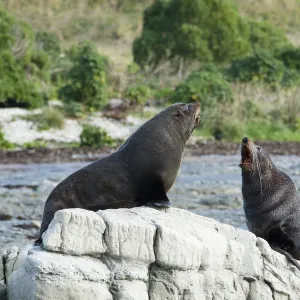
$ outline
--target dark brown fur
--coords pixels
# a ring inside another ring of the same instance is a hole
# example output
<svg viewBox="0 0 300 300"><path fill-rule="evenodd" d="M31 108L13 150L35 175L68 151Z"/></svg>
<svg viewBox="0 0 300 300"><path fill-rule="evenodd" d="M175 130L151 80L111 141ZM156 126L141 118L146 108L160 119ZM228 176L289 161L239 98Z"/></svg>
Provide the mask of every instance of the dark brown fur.
<svg viewBox="0 0 300 300"><path fill-rule="evenodd" d="M40 245L42 235L53 218L56 211L67 208L82 208L95 211L111 208L128 208L145 205L164 206L169 206L170 202L166 194L173 184L177 175L185 148L186 143L193 130L199 123L199 116L200 107L199 103L187 104L178 103L166 108L138 129L115 153L94 162L72 174L60 183L50 194L45 204L39 239L35 242Z"/></svg>
<svg viewBox="0 0 300 300"><path fill-rule="evenodd" d="M248 138L244 138L242 144L242 148L241 152L242 160L240 165L242 169L242 190L244 202L244 209L249 230L257 236L267 240L273 249L285 255L290 260L300 269L300 264L294 259L300 259L300 198L295 185L288 175L278 169L273 163L267 151L251 142Z"/></svg>

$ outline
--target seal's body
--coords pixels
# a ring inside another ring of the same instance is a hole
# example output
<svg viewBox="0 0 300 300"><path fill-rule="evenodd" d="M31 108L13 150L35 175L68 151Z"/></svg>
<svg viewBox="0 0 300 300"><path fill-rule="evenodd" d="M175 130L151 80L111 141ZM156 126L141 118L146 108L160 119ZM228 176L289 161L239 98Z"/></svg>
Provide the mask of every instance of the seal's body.
<svg viewBox="0 0 300 300"><path fill-rule="evenodd" d="M68 208L82 208L95 211L112 208L130 208L143 205L166 206L170 205L166 192L171 188L176 178L184 152L186 143L193 130L200 122L199 117L200 107L199 103L187 104L178 103L171 106L162 111L143 125L114 153L104 158L98 160L72 174L60 183L50 194L45 204L39 239L35 242L40 245L42 234L47 228L57 210Z"/></svg>
<svg viewBox="0 0 300 300"><path fill-rule="evenodd" d="M300 198L295 185L288 175L278 169L273 163L266 150L256 145L247 138L243 138L241 153L242 159L240 165L242 169L242 191L244 202L244 209L249 230L257 236L267 240L272 247L282 253L287 252L295 258L300 260Z"/></svg>

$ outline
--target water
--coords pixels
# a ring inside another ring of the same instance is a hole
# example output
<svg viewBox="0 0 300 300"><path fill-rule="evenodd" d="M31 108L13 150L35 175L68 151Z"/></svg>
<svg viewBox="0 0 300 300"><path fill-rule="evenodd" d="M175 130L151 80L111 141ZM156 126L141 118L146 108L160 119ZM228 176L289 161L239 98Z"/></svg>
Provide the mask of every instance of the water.
<svg viewBox="0 0 300 300"><path fill-rule="evenodd" d="M207 216L236 227L246 229L245 220L242 206L241 183L241 172L238 166L239 156L229 156L211 155L198 157L185 157L175 184L168 195L174 207L186 209L197 214ZM38 222L42 217L44 203L48 195L59 181L88 163L86 162L79 162L75 163L62 163L19 165L0 165L0 215L7 215L7 221L0 221L0 250L13 245L19 246L33 242L38 233ZM272 159L277 166L291 176L297 186L300 187L300 157L294 156L276 156Z"/></svg>

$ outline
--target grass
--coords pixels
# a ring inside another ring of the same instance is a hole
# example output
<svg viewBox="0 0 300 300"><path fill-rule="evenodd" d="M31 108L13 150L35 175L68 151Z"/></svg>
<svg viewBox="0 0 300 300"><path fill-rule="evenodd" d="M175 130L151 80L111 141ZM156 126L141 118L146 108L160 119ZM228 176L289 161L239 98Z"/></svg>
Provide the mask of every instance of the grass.
<svg viewBox="0 0 300 300"><path fill-rule="evenodd" d="M63 128L64 124L64 117L63 113L59 110L54 108L48 107L44 108L43 108L42 112L38 114L32 114L24 117L26 120L34 122L37 126L38 130L42 131L44 130L48 130L52 128L56 128L59 129Z"/></svg>
<svg viewBox="0 0 300 300"><path fill-rule="evenodd" d="M247 123L245 127L245 132L244 136L248 136L255 141L255 140L259 140L261 141L265 140L270 141L293 141L300 142L300 135L299 131L296 131L292 130L285 125L284 124L276 123L254 122L255 123L250 122L252 123Z"/></svg>
<svg viewBox="0 0 300 300"><path fill-rule="evenodd" d="M142 28L143 10L153 2L150 0L146 0L139 2L129 11L118 11L111 4L113 1L104 0L93 6L90 6L87 0L57 0L49 1L27 0L5 0L2 5L14 16L31 24L34 30L45 30L56 34L59 38L65 48L82 41L89 40L95 43L102 54L110 57L114 72L125 71L128 65L132 60L131 46L133 41L139 34Z"/></svg>
<svg viewBox="0 0 300 300"><path fill-rule="evenodd" d="M196 135L200 135L209 138L214 137L216 133L220 134L224 140L230 141L239 142L243 136L248 136L255 140L280 141L300 141L300 89L274 91L268 88L264 85L238 84L233 84L235 102L221 105L208 111L203 110L201 118L203 123L195 132Z"/></svg>
<svg viewBox="0 0 300 300"><path fill-rule="evenodd" d="M5 139L3 132L0 131L0 149L10 149L14 148L14 145Z"/></svg>

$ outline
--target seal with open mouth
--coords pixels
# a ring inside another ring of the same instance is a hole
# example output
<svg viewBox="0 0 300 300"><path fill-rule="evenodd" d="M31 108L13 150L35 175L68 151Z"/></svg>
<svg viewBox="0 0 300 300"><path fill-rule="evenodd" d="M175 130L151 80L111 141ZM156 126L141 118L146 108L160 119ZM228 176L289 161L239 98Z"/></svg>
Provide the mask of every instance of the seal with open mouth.
<svg viewBox="0 0 300 300"><path fill-rule="evenodd" d="M267 240L273 249L283 254L290 260L300 269L300 264L294 259L300 259L300 198L295 185L288 175L278 169L273 163L267 151L261 147L254 144L249 138L245 137L242 141L241 148L241 161L240 166L242 170L242 191L244 203L244 209L249 230L257 236Z"/></svg>
<svg viewBox="0 0 300 300"><path fill-rule="evenodd" d="M187 141L194 129L200 122L200 104L196 102L188 104L178 103L166 108L143 125L135 132L127 140L115 153L94 162L72 174L60 183L50 194L45 204L39 239L35 242L40 245L42 235L53 218L56 211L67 208L81 208L95 211L113 208L130 208L145 205L165 207L169 206L170 202L166 194L174 183L181 163Z"/></svg>

